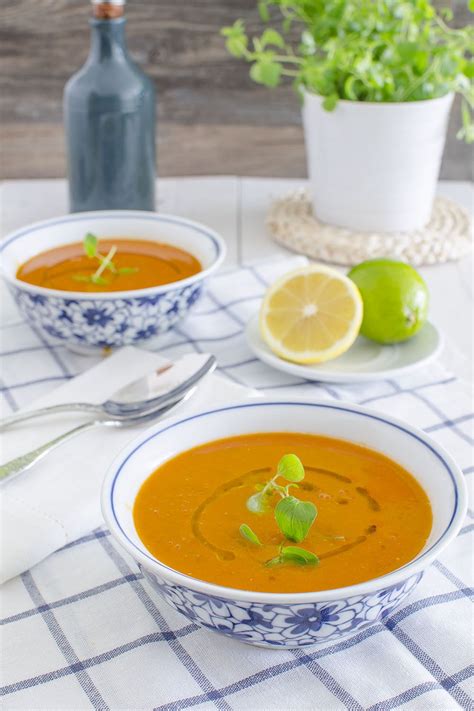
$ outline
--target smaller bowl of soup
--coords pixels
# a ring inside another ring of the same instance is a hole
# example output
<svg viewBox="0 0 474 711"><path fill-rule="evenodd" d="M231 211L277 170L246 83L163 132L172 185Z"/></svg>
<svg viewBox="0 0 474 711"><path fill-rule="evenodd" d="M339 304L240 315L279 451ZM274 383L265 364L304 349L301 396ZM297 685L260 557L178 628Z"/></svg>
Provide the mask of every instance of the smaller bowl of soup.
<svg viewBox="0 0 474 711"><path fill-rule="evenodd" d="M205 226L176 216L140 211L97 211L59 217L25 227L7 236L0 246L3 277L21 312L32 325L42 331L46 339L59 341L76 350L86 351L140 343L159 336L185 317L200 295L207 277L219 267L225 256L225 243L219 235Z"/></svg>
<svg viewBox="0 0 474 711"><path fill-rule="evenodd" d="M386 415L356 405L300 400L263 399L211 409L156 425L133 442L112 465L103 485L102 506L106 522L119 544L135 559L148 583L171 606L197 624L237 640L270 648L289 648L330 642L358 633L389 615L419 583L425 569L457 534L466 511L466 495L463 477L452 458L423 432Z"/></svg>

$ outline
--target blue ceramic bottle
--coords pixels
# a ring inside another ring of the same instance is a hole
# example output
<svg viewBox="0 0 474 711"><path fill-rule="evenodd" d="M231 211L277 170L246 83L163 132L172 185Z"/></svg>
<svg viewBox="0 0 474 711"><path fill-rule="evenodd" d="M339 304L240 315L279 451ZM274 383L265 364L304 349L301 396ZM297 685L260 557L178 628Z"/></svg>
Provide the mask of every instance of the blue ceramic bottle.
<svg viewBox="0 0 474 711"><path fill-rule="evenodd" d="M155 210L155 94L153 84L128 56L125 38L124 0L93 1L93 17L91 21L91 46L89 55L84 65L67 83L64 93L64 113L68 167L70 204L71 212L105 209L128 209Z"/></svg>

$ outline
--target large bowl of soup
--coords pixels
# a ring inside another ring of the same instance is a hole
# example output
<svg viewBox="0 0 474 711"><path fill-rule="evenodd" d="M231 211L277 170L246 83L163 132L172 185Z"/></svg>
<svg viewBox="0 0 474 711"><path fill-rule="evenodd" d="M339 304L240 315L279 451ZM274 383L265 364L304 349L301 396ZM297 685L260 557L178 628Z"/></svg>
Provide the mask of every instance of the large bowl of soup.
<svg viewBox="0 0 474 711"><path fill-rule="evenodd" d="M239 641L270 648L289 648L331 642L358 633L389 615L419 583L424 571L457 534L467 508L463 477L454 460L423 432L387 415L351 404L261 399L209 410L156 425L137 438L113 463L104 481L102 503L105 520L117 542L134 558L150 585L162 599L194 623ZM318 512L302 540L299 527L284 531L296 540L286 540L277 524L276 505L290 494L303 508ZM295 483L277 478L282 459L292 462L296 456L304 468L304 478ZM268 496L268 481L280 486ZM253 506L264 497L267 507Z"/></svg>
<svg viewBox="0 0 474 711"><path fill-rule="evenodd" d="M206 279L223 261L226 249L224 240L208 227L176 216L138 211L98 211L73 214L33 224L8 235L0 246L3 277L21 312L31 325L39 329L47 339L62 342L73 349L85 351L143 343L160 335L186 316L201 294Z"/></svg>

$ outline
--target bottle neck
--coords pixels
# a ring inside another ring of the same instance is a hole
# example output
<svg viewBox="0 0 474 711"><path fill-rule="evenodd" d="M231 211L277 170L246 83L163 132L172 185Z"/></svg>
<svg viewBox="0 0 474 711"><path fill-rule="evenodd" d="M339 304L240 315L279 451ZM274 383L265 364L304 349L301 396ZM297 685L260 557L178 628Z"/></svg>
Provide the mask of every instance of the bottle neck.
<svg viewBox="0 0 474 711"><path fill-rule="evenodd" d="M125 33L125 25L126 21L123 17L116 19L100 19L94 18L90 20L91 30L91 44L89 56L89 61L104 61L112 59L119 60L126 60L128 56Z"/></svg>

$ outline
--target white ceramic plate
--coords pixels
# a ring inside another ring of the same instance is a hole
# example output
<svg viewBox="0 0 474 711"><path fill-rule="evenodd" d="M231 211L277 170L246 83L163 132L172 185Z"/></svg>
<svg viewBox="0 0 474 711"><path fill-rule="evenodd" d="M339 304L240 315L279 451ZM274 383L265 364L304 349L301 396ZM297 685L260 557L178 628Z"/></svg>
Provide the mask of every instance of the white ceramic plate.
<svg viewBox="0 0 474 711"><path fill-rule="evenodd" d="M300 365L286 361L273 353L260 336L258 322L258 313L248 323L246 333L248 344L257 357L272 367L295 376L311 380L338 383L351 383L386 379L404 374L429 362L438 355L443 345L441 334L433 324L428 322L416 336L404 343L389 345L381 345L359 336L353 345L346 353L331 361L316 365Z"/></svg>

